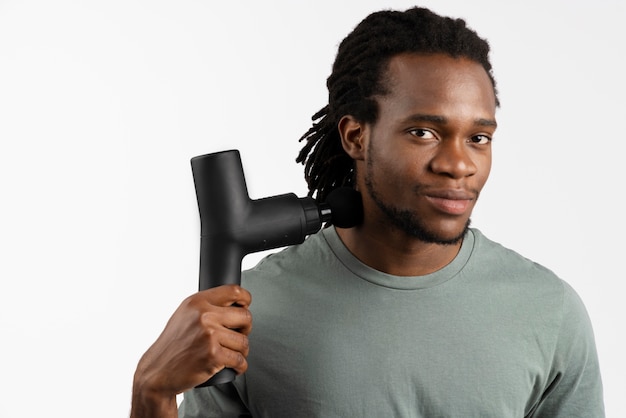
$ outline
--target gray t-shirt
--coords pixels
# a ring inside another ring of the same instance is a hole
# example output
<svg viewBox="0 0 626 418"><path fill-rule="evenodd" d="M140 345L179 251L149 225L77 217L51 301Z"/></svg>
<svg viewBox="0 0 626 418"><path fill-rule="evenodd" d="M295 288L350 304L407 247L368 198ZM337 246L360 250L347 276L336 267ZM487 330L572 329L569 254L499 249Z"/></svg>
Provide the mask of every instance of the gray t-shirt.
<svg viewBox="0 0 626 418"><path fill-rule="evenodd" d="M252 293L253 330L250 336L249 370L232 384L186 391L178 416L185 417L335 417L546 417L604 417L601 380L592 328L583 304L572 288L548 270L491 241L474 228L469 231L456 258L449 265L429 275L414 277L395 277L372 269L355 258L342 243L334 228L327 228L297 245L265 258L254 269L244 272L241 284Z"/></svg>

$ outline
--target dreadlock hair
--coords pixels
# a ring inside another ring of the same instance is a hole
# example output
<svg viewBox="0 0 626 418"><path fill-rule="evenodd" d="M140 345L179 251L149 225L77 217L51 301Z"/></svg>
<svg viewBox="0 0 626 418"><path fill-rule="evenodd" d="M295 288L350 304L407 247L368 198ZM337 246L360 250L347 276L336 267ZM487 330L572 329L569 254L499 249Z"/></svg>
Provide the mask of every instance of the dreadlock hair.
<svg viewBox="0 0 626 418"><path fill-rule="evenodd" d="M402 12L389 10L376 12L366 17L340 44L327 84L329 95L328 104L312 116L313 126L298 140L306 142L295 161L305 165L305 178L309 189L308 196L314 196L318 202L323 202L331 191L337 187L354 185L354 161L343 149L337 125L344 115L351 115L363 123L375 123L378 115L377 97L387 94L384 74L387 64L393 56L403 53L442 53L455 57L464 57L481 64L486 71L492 83L498 107L496 84L489 59L489 44L466 25L465 20L439 16L425 8L415 7Z"/></svg>

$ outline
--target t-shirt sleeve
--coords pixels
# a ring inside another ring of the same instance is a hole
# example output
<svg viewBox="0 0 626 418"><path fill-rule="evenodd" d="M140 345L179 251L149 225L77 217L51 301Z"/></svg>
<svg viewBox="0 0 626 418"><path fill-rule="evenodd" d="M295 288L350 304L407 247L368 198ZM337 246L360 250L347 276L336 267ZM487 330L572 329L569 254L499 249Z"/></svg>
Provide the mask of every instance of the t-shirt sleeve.
<svg viewBox="0 0 626 418"><path fill-rule="evenodd" d="M228 383L209 387L199 388L193 389L184 393L184 396L178 411L178 418L201 418L216 417L225 418L252 417L239 395L237 390L233 384Z"/></svg>
<svg viewBox="0 0 626 418"><path fill-rule="evenodd" d="M601 418L605 416L604 410L603 393L600 371L594 336L590 319L581 299L569 285L563 283L564 287L563 304L561 325L555 346L550 373L550 378L545 388L543 395L534 412L531 416L537 418Z"/></svg>

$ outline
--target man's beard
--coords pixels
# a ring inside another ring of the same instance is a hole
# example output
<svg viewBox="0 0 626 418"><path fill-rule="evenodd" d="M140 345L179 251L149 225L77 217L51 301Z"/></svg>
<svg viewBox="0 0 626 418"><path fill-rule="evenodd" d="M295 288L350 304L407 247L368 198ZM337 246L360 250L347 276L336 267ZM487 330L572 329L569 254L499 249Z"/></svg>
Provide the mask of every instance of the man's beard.
<svg viewBox="0 0 626 418"><path fill-rule="evenodd" d="M455 245L462 241L470 226L471 220L468 220L462 232L456 236L451 238L443 237L435 232L431 231L424 225L416 214L410 210L397 208L384 202L376 190L372 180L372 162L370 156L367 162L367 170L365 176L365 184L368 192L375 203L387 218L391 224L408 235L426 243L430 243L442 245Z"/></svg>

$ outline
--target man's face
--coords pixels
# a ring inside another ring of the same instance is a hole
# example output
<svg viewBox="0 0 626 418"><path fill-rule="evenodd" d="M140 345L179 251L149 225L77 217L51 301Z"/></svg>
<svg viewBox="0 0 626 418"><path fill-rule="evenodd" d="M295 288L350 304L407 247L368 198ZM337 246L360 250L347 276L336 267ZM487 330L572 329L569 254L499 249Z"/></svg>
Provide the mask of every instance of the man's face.
<svg viewBox="0 0 626 418"><path fill-rule="evenodd" d="M366 214L379 225L397 230L422 241L443 244L453 244L460 241L468 228L471 212L489 174L491 165L491 139L496 127L494 89L487 74L481 65L473 61L439 54L431 55L403 54L390 59L387 75L389 94L378 99L379 113L377 122L373 125L367 124L362 132L363 154L357 165L359 187L363 194Z"/></svg>

